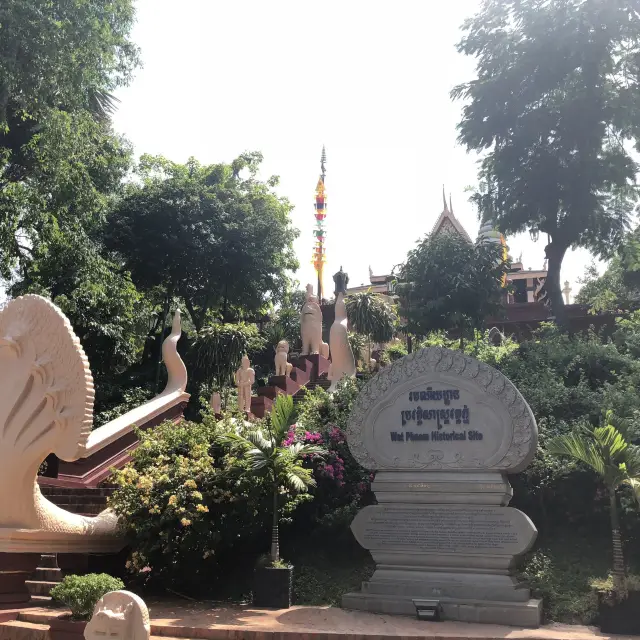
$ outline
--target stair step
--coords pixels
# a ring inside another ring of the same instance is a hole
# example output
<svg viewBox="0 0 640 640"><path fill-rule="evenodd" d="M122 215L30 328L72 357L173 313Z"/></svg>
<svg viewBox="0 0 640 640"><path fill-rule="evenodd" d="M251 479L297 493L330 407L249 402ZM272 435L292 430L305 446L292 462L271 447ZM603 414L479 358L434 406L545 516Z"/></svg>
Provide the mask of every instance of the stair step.
<svg viewBox="0 0 640 640"><path fill-rule="evenodd" d="M28 580L24 582L30 594L33 595L45 596L49 596L51 589L55 587L59 583L51 581L33 580Z"/></svg>
<svg viewBox="0 0 640 640"><path fill-rule="evenodd" d="M63 577L61 569L59 568L38 567L35 572L33 579L38 581L61 582Z"/></svg>
<svg viewBox="0 0 640 640"><path fill-rule="evenodd" d="M57 560L57 556L54 554L42 554L40 559L39 568L58 568Z"/></svg>
<svg viewBox="0 0 640 640"><path fill-rule="evenodd" d="M49 624L38 624L17 620L0 623L0 640L47 640L49 637Z"/></svg>

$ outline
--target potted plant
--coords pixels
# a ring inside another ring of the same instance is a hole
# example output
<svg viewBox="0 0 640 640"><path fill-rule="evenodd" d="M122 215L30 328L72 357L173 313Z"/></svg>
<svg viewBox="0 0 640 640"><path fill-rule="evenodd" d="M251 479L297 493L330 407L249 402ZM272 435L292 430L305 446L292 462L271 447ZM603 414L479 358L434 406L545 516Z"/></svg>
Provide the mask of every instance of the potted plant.
<svg viewBox="0 0 640 640"><path fill-rule="evenodd" d="M278 521L279 523L279 496L284 492L303 493L315 485L311 470L303 467L302 462L306 456L324 454L324 449L316 445L297 443L285 444L294 411L293 398L284 394L278 394L269 418L260 426L255 427L244 435L238 434L227 434L223 437L224 443L242 452L250 461L252 472L266 475L271 486L273 503L272 512L272 539L270 554L261 561L255 569L254 578L253 601L256 606L275 608L287 608L291 606L293 567L280 559Z"/></svg>
<svg viewBox="0 0 640 640"><path fill-rule="evenodd" d="M640 586L636 580L626 574L624 560L616 493L617 489L625 485L631 487L634 491L636 498L640 500L640 447L630 444L623 429L613 426L613 413L609 410L606 414L606 423L603 427L594 428L583 426L570 434L558 436L550 440L546 449L554 455L571 457L582 462L593 469L600 477L608 492L613 546L613 565L610 580L602 583L594 583L598 595L599 623L602 632L618 634L640 634L640 617L638 613L640 606Z"/></svg>
<svg viewBox="0 0 640 640"><path fill-rule="evenodd" d="M50 640L82 640L85 628L93 613L96 604L106 593L123 589L125 584L119 579L106 574L89 574L84 576L72 575L66 576L61 583L55 586L51 591L51 597L56 601L67 606L71 611L70 615L62 616L51 621L50 630Z"/></svg>

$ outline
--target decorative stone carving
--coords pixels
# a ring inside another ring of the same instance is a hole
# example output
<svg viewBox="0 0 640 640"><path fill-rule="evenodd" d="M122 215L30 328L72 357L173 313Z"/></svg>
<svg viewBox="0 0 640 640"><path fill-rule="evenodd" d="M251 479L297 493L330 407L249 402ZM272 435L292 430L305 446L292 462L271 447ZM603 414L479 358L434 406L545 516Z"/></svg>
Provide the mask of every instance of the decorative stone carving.
<svg viewBox="0 0 640 640"><path fill-rule="evenodd" d="M301 328L302 348L301 355L315 354L320 353L320 348L322 341L322 314L317 297L313 295L312 291L313 287L309 284L307 287L306 300L301 310Z"/></svg>
<svg viewBox="0 0 640 640"><path fill-rule="evenodd" d="M354 405L347 429L349 448L358 462L369 469L421 469L488 470L515 473L525 468L536 454L537 428L531 409L514 385L498 371L459 352L433 347L408 355L382 370L364 386ZM416 431L447 433L454 429L467 432L464 449L456 440L412 440L408 447L406 441L392 443L392 434L405 431L408 424L414 426ZM426 395L432 391L440 394L450 389L457 389L457 398L437 401ZM471 431L481 431L482 438L470 440Z"/></svg>
<svg viewBox="0 0 640 640"><path fill-rule="evenodd" d="M124 590L106 593L97 603L90 621L85 628L84 633L85 640L104 640L108 638L112 640L150 640L150 619L148 609L143 600L135 594Z"/></svg>
<svg viewBox="0 0 640 640"><path fill-rule="evenodd" d="M288 356L289 350L289 343L285 340L281 340L276 347L275 362L276 376L283 376L287 375Z"/></svg>
<svg viewBox="0 0 640 640"><path fill-rule="evenodd" d="M168 377L167 383L163 391L160 395L165 396L177 392L184 392L187 385L188 377L186 367L179 355L177 349L177 344L181 336L181 313L178 308L174 314L171 333L164 341L162 347L163 360L167 369Z"/></svg>
<svg viewBox="0 0 640 640"><path fill-rule="evenodd" d="M329 359L330 353L330 348L329 344L323 341L320 346L320 355L327 359Z"/></svg>
<svg viewBox="0 0 640 640"><path fill-rule="evenodd" d="M251 394L252 386L255 381L255 373L254 369L250 367L250 361L247 355L242 356L241 365L235 373L235 380L238 392L238 407L239 411L249 413L251 409Z"/></svg>
<svg viewBox="0 0 640 640"><path fill-rule="evenodd" d="M348 322L344 298L348 281L348 275L341 270L334 275L335 289L335 319L330 331L330 341L331 363L328 375L331 385L328 392L335 391L338 383L343 377L355 377L356 371L355 359L348 338L348 332L347 328Z"/></svg>
<svg viewBox="0 0 640 640"><path fill-rule="evenodd" d="M498 371L459 352L434 347L406 356L380 371L363 388L355 402L347 427L347 442L352 453L360 464L377 472L372 487L379 504L363 508L352 522L352 530L359 543L370 551L377 569L361 591L343 595L343 607L385 613L415 615L414 599L439 600L445 619L538 627L541 617L541 602L531 598L529 589L512 573L517 557L531 548L538 533L528 516L507 506L513 494L506 474L521 471L529 464L536 452L537 428L531 410L514 385Z"/></svg>
<svg viewBox="0 0 640 640"><path fill-rule="evenodd" d="M108 510L94 518L72 514L51 503L42 496L37 481L38 467L51 452L66 461L74 461L84 454L91 430L94 395L93 382L87 358L67 319L55 305L39 296L29 295L9 301L0 312L0 552L18 551L117 550L124 544L116 535L117 517Z"/></svg>
<svg viewBox="0 0 640 640"><path fill-rule="evenodd" d="M215 415L220 415L222 412L221 397L219 392L215 391L212 394L210 401L210 405Z"/></svg>

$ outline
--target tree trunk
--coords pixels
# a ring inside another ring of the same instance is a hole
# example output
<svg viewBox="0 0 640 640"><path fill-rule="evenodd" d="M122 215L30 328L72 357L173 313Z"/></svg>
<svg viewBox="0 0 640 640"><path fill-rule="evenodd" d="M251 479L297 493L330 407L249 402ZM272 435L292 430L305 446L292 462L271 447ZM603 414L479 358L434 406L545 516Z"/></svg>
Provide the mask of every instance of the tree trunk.
<svg viewBox="0 0 640 640"><path fill-rule="evenodd" d="M560 279L561 279L561 268L563 259L568 247L552 241L545 247L545 253L548 260L548 270L545 285L552 313L555 318L557 324L562 327L566 327L567 321L565 308Z"/></svg>
<svg viewBox="0 0 640 640"><path fill-rule="evenodd" d="M270 555L272 563L279 561L280 557L279 552L279 543L278 520L278 487L277 482L274 481L273 496L273 507L272 530L272 534L271 551Z"/></svg>
<svg viewBox="0 0 640 640"><path fill-rule="evenodd" d="M618 592L624 590L624 580L625 574L624 561L620 531L620 526L617 506L617 502L615 488L609 488L610 506L610 514L612 531L613 551L613 569L612 573L614 588Z"/></svg>

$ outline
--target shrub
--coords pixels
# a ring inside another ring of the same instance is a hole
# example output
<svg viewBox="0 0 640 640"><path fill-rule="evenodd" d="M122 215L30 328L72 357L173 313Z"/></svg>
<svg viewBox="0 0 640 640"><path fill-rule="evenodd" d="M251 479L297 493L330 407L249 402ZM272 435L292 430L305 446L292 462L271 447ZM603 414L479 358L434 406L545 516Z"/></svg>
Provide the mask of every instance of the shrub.
<svg viewBox="0 0 640 640"><path fill-rule="evenodd" d="M132 553L127 563L130 573L146 582L159 582L196 595L215 588L216 578L224 579L226 563L264 551L269 541L264 535L271 521L272 493L268 479L254 473L246 456L237 455L218 444L224 433L244 434L248 430L243 421L228 419L217 422L207 413L200 424L184 421L177 425L167 422L153 430L140 433L141 443L133 453L131 463L115 474L116 490L110 499L110 505L122 518L124 530L132 541ZM310 498L282 492L280 505L285 523L300 502Z"/></svg>
<svg viewBox="0 0 640 640"><path fill-rule="evenodd" d="M66 576L61 583L55 586L50 592L53 599L65 605L71 610L72 618L76 620L90 620L96 604L106 593L123 589L125 584L119 579L106 574L89 574L84 576L72 575Z"/></svg>

